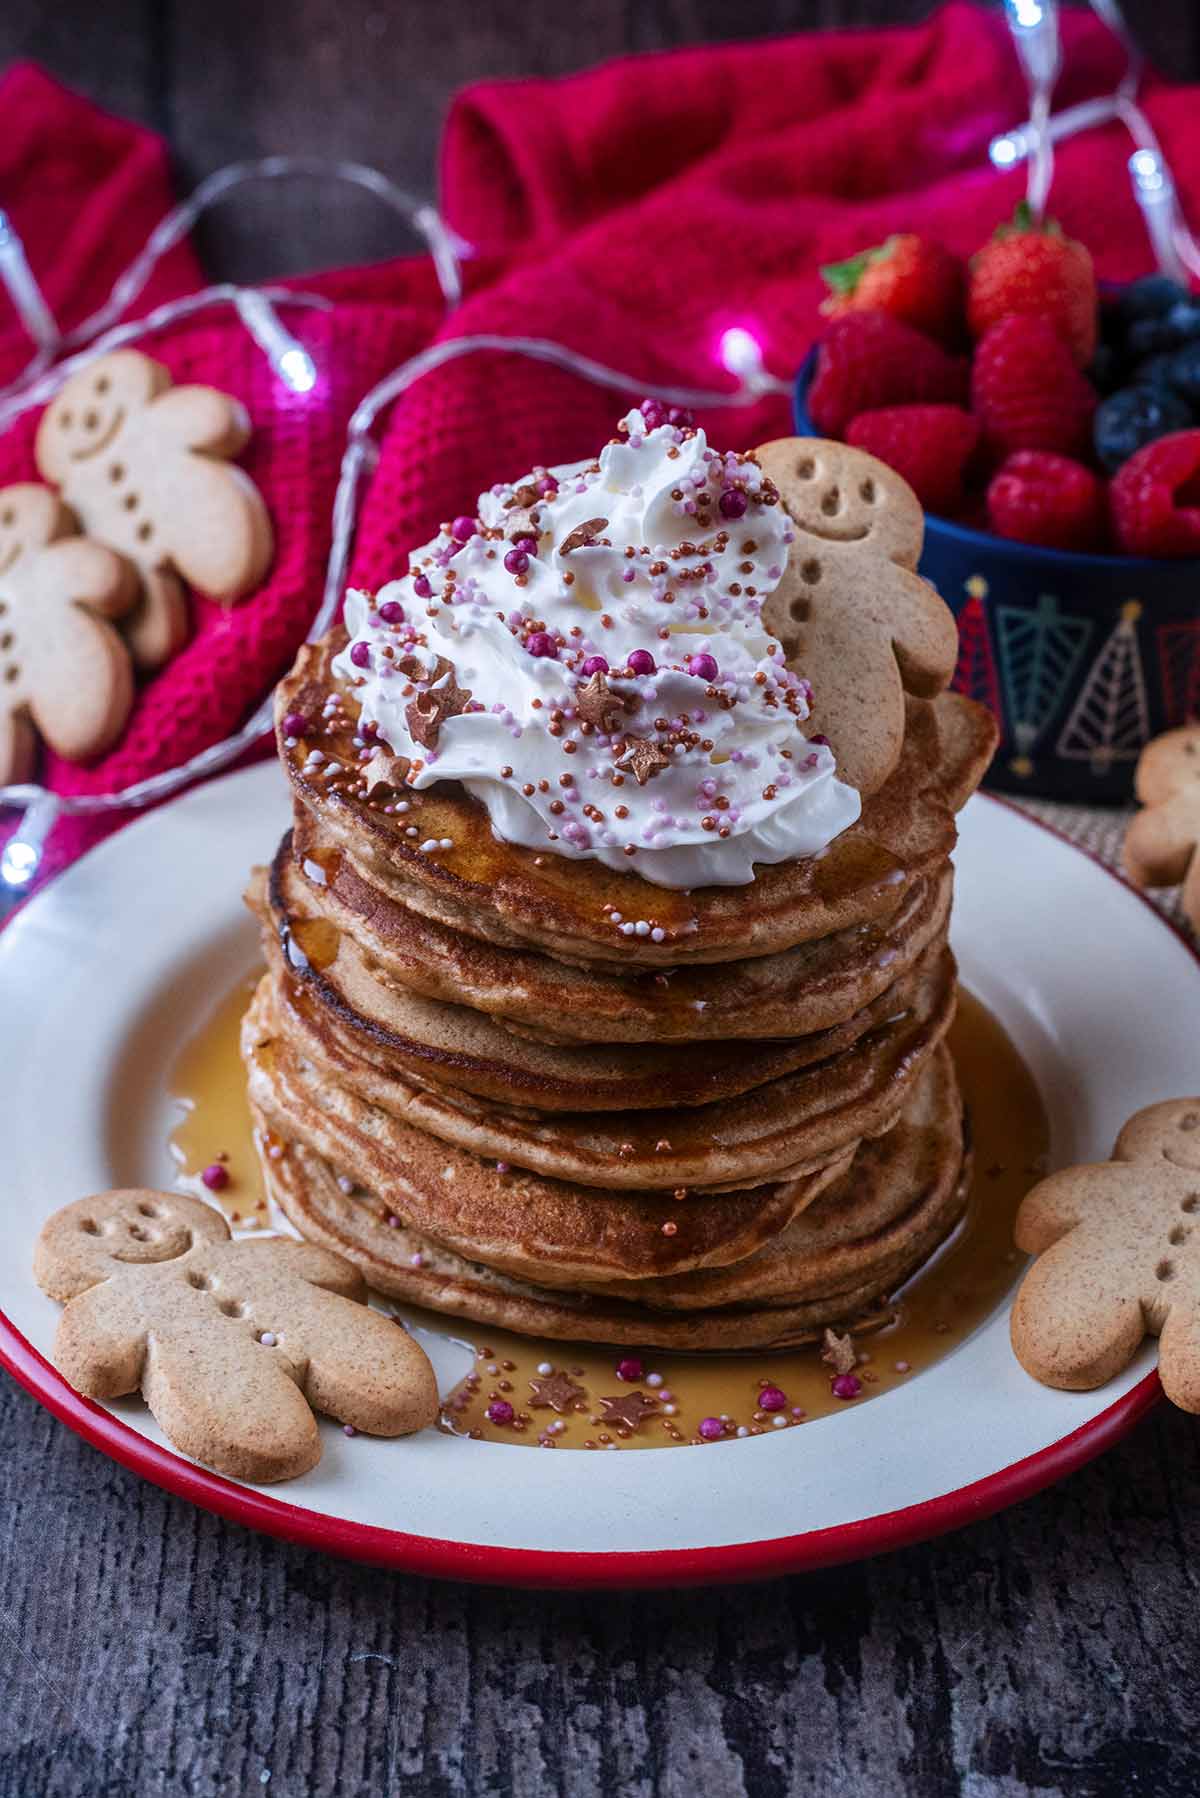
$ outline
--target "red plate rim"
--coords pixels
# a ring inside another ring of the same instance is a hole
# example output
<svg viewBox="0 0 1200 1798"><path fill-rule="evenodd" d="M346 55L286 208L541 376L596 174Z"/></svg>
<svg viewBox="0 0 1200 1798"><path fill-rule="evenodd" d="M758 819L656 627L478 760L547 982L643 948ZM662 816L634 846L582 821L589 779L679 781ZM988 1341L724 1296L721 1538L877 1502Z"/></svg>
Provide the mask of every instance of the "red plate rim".
<svg viewBox="0 0 1200 1798"><path fill-rule="evenodd" d="M459 1543L330 1517L227 1480L154 1443L96 1403L78 1394L0 1311L0 1364L55 1416L107 1456L168 1491L235 1522L304 1547L422 1576L497 1585L580 1589L669 1587L747 1581L813 1570L905 1547L985 1518L1036 1493L1098 1456L1128 1432L1162 1397L1157 1373L1150 1373L1105 1410L1055 1443L985 1478L913 1505L843 1524L764 1541L699 1548L638 1551L551 1551ZM1096 855L1047 822L995 794L983 794L1079 852L1142 901L1163 926L1176 936L1200 966L1200 952L1179 927Z"/></svg>

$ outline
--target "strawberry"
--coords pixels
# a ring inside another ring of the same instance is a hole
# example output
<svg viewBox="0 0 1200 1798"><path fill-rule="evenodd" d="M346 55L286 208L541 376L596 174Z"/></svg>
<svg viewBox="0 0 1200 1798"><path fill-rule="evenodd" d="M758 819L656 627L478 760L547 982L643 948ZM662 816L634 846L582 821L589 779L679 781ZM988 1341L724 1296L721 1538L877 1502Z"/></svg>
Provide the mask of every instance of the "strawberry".
<svg viewBox="0 0 1200 1798"><path fill-rule="evenodd" d="M890 236L884 243L841 262L825 265L820 271L831 291L820 308L824 315L835 318L851 311L879 310L945 343L962 334L964 274L962 263L939 243L909 233Z"/></svg>
<svg viewBox="0 0 1200 1798"><path fill-rule="evenodd" d="M1095 550L1103 547L1106 519L1104 485L1090 469L1065 456L1038 450L1021 450L1010 456L989 484L987 492L988 521L993 532L1005 538L1065 550Z"/></svg>
<svg viewBox="0 0 1200 1798"><path fill-rule="evenodd" d="M1118 471L1111 482L1110 495L1114 528L1122 550L1131 555L1157 557L1200 557L1200 429L1190 429L1157 439L1135 452Z"/></svg>
<svg viewBox="0 0 1200 1798"><path fill-rule="evenodd" d="M1000 457L1022 449L1048 450L1083 457L1089 451L1092 421L1099 396L1075 365L1067 347L1047 322L1016 314L992 326L977 346L971 372L971 404L982 423L985 441L992 452Z"/></svg>
<svg viewBox="0 0 1200 1798"><path fill-rule="evenodd" d="M977 340L1002 319L1011 315L1036 316L1048 322L1070 347L1078 367L1090 365L1096 347L1099 307L1097 286L1091 255L1083 244L1064 236L1060 227L1052 221L1037 224L1025 202L1016 208L1012 224L1000 226L990 241L968 262L967 318L970 331Z"/></svg>
<svg viewBox="0 0 1200 1798"><path fill-rule="evenodd" d="M922 333L880 311L853 312L833 321L819 347L815 373L808 394L809 411L819 432L840 437L850 419L859 413L893 405L922 402L962 402L966 391L966 366L962 359L951 357Z"/></svg>
<svg viewBox="0 0 1200 1798"><path fill-rule="evenodd" d="M927 510L942 514L953 510L962 503L965 468L978 443L980 434L979 422L961 407L945 404L918 404L872 410L855 416L846 430L846 442L878 457L902 475Z"/></svg>

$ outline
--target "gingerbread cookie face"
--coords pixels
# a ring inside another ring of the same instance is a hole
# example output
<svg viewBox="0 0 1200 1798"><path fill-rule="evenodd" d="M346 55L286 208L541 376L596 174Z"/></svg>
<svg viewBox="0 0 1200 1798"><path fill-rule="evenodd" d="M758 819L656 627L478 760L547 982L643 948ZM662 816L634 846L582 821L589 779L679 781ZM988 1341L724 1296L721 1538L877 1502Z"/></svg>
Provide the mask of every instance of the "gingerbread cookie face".
<svg viewBox="0 0 1200 1798"><path fill-rule="evenodd" d="M123 349L97 359L71 376L44 414L35 440L38 468L76 512L88 536L117 550L137 567L143 584L138 610L130 625L130 641L139 667L156 668L181 645L187 626L183 581L228 605L252 590L265 572L274 545L264 504L249 477L228 462L247 442L250 423L243 407L229 396L203 386L174 387L167 369L139 352Z"/></svg>
<svg viewBox="0 0 1200 1798"><path fill-rule="evenodd" d="M1017 1246L1038 1257L1018 1292L1011 1323L1012 1346L1025 1369L1046 1385L1082 1391L1101 1385L1126 1367L1147 1333L1159 1336L1159 1372L1166 1395L1186 1410L1200 1412L1200 1097L1158 1103L1136 1114L1120 1132L1111 1162L1065 1170L1044 1181L1024 1199L1016 1225Z"/></svg>
<svg viewBox="0 0 1200 1798"><path fill-rule="evenodd" d="M136 599L136 578L131 566L109 549L72 534L75 519L52 492L30 483L0 489L0 785L31 777L39 736L67 760L84 760L108 749L124 727L133 699L132 671L127 647L108 620L126 614Z"/></svg>
<svg viewBox="0 0 1200 1798"><path fill-rule="evenodd" d="M834 749L840 777L866 796L882 786L898 762L905 726L905 693L932 698L949 684L957 657L957 631L952 615L934 589L916 573L925 523L919 502L900 476L874 458L841 443L791 437L770 443L756 451L757 460L779 491L796 531L783 579L763 605L763 621L782 644L789 662L813 687L813 708L805 733L825 735Z"/></svg>
<svg viewBox="0 0 1200 1798"><path fill-rule="evenodd" d="M1200 931L1200 748L1200 724L1191 724L1164 734L1146 746L1137 764L1136 789L1144 808L1130 823L1124 843L1124 864L1131 878L1139 885L1154 887L1182 884L1182 907L1194 929Z"/></svg>
<svg viewBox="0 0 1200 1798"><path fill-rule="evenodd" d="M54 1363L77 1390L96 1398L113 1398L140 1390L161 1428L183 1452L229 1476L264 1483L297 1476L316 1464L322 1451L314 1408L369 1434L398 1437L433 1423L439 1401L432 1366L402 1326L368 1307L362 1278L341 1257L310 1244L280 1237L233 1241L221 1215L193 1197L129 1189L78 1201L50 1217L35 1248L34 1274L43 1291L65 1303L54 1346Z"/></svg>

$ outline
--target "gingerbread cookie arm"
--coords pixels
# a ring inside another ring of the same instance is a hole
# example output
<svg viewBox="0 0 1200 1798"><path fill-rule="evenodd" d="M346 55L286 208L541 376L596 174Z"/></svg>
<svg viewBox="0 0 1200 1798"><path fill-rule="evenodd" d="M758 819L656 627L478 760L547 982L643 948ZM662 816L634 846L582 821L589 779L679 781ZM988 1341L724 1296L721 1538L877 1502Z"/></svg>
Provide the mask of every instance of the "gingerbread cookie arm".
<svg viewBox="0 0 1200 1798"><path fill-rule="evenodd" d="M947 687L954 673L959 645L957 624L952 614L930 583L906 568L897 568L895 589L890 593L886 616L890 624L892 645L905 689L918 697L933 698Z"/></svg>
<svg viewBox="0 0 1200 1798"><path fill-rule="evenodd" d="M1068 1168L1045 1178L1025 1196L1018 1212L1014 1232L1015 1245L1025 1254L1041 1255L1078 1226L1092 1221L1105 1209L1117 1209L1129 1188L1128 1171L1109 1162Z"/></svg>
<svg viewBox="0 0 1200 1798"><path fill-rule="evenodd" d="M41 609L38 633L26 635L24 681L30 711L42 737L56 752L73 761L104 753L120 735L134 700L132 668L127 648L108 618L127 610L136 592L135 578L128 564L109 550L84 538L62 540L41 553L40 563L45 569L46 603Z"/></svg>
<svg viewBox="0 0 1200 1798"><path fill-rule="evenodd" d="M1197 846L1197 837L1200 830L1200 794L1184 790L1148 806L1131 819L1124 841L1123 862L1130 877L1137 885L1154 887L1176 885L1185 878Z"/></svg>
<svg viewBox="0 0 1200 1798"><path fill-rule="evenodd" d="M246 408L230 395L202 385L187 385L166 389L147 408L147 423L152 432L172 449L188 449L224 458L238 454L251 436L251 422Z"/></svg>
<svg viewBox="0 0 1200 1798"><path fill-rule="evenodd" d="M136 1307L131 1306L123 1293L104 1281L70 1299L59 1321L52 1356L55 1365L73 1387L86 1396L101 1399L121 1397L137 1391L142 1382L146 1347L146 1330Z"/></svg>
<svg viewBox="0 0 1200 1798"><path fill-rule="evenodd" d="M407 1435L433 1424L438 1414L437 1382L427 1357L398 1322L370 1308L330 1294L314 1294L316 1319L320 1330L313 1338L304 1389L312 1406L365 1433L388 1437Z"/></svg>

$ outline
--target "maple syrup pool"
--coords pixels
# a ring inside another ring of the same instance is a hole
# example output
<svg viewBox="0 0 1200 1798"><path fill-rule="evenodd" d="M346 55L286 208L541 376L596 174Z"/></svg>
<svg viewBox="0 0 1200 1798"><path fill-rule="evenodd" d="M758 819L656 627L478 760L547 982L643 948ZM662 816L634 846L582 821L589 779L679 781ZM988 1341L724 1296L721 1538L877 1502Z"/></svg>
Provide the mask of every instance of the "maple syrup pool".
<svg viewBox="0 0 1200 1798"><path fill-rule="evenodd" d="M533 1446L588 1450L657 1448L783 1430L866 1401L912 1379L954 1350L1006 1299L1020 1258L1011 1243L1019 1201L1045 1170L1049 1136L1047 1116L1032 1077L1001 1025L976 998L962 991L950 1041L970 1119L975 1163L966 1215L954 1234L896 1296L891 1323L858 1341L854 1374L841 1380L817 1348L711 1356L623 1350L521 1337L402 1307L406 1320L442 1336L471 1342L474 1367L443 1399L441 1426L459 1435ZM170 1073L170 1093L182 1115L169 1140L180 1188L218 1199L236 1232L275 1228L263 1189L238 1048L239 1024L256 982L241 980L184 1047ZM200 1175L216 1163L225 1171L226 1182L216 1195L206 1190Z"/></svg>

